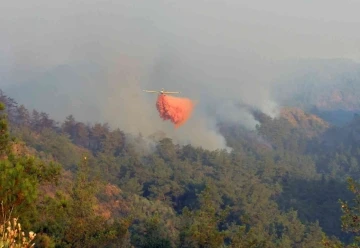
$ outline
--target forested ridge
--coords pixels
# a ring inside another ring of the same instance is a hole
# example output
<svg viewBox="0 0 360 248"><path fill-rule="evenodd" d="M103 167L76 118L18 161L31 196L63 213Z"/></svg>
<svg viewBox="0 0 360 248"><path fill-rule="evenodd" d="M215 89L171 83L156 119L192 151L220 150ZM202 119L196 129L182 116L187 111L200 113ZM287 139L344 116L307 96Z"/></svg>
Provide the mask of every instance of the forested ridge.
<svg viewBox="0 0 360 248"><path fill-rule="evenodd" d="M87 124L78 121L71 114L61 123L57 123L46 113L29 110L1 92L0 102L4 103L0 125L1 173L0 177L1 225L5 226L16 217L23 231L35 233L35 247L223 247L359 247L356 236L360 230L358 210L360 203L352 200L360 196L357 182L360 176L360 118L356 115L350 123L342 127L334 127L315 116L289 108L278 118L272 118L260 112L252 113L260 123L252 133L240 126L223 123L219 127L232 151L219 150L211 151L189 145L183 146L174 144L172 140L159 134L148 137L129 135L126 130L112 129L105 123ZM3 238L7 231L0 228Z"/></svg>

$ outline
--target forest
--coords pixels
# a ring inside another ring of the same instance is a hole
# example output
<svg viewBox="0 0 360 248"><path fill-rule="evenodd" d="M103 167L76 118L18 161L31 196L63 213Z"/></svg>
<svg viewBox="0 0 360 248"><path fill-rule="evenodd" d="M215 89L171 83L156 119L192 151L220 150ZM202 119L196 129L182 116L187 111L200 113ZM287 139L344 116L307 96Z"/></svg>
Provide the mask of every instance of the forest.
<svg viewBox="0 0 360 248"><path fill-rule="evenodd" d="M60 123L53 120L50 113L29 110L1 91L0 148L1 155L0 168L0 217L1 247L10 247L9 242L16 242L21 247L68 247L179 247L186 248L235 247L239 248L282 247L308 248L329 247L360 247L360 184L360 116L355 114L350 122L342 126L335 126L312 114L293 108L284 108L279 118L272 118L263 113L254 111L253 115L260 123L254 131L245 130L241 125L222 123L219 127L232 151L218 150L211 151L189 145L181 146L159 133L151 137L135 136L119 129L110 129L107 123L86 124L78 121L72 114Z"/></svg>

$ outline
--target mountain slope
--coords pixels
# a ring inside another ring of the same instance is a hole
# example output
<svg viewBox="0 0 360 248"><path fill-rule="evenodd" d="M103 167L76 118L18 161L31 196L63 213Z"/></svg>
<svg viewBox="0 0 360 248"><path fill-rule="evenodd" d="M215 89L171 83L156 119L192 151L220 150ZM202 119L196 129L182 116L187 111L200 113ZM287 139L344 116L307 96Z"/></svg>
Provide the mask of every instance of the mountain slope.
<svg viewBox="0 0 360 248"><path fill-rule="evenodd" d="M322 117L326 120L338 125L343 124L351 120L353 113L360 111L360 98L358 97L360 93L360 64L350 60L338 59L315 59L313 60L306 59L302 60L291 60L282 65L283 73L281 77L274 81L273 95L280 105L297 107Z"/></svg>

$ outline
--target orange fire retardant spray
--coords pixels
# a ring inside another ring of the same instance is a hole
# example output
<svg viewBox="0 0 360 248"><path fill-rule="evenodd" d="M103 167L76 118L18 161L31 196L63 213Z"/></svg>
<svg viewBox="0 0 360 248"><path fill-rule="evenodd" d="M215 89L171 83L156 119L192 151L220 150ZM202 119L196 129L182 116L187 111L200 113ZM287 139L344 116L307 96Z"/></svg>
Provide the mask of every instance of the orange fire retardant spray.
<svg viewBox="0 0 360 248"><path fill-rule="evenodd" d="M189 99L176 97L160 94L157 99L156 106L161 118L165 121L166 120L170 120L175 126L175 128L177 128L184 124L190 117L193 111L195 104L194 102Z"/></svg>

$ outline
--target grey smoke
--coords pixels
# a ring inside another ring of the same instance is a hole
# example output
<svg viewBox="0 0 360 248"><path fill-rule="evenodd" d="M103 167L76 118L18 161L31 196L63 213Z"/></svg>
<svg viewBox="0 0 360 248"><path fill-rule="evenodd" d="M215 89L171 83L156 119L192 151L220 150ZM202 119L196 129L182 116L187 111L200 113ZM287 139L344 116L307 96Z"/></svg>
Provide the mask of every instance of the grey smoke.
<svg viewBox="0 0 360 248"><path fill-rule="evenodd" d="M351 17L346 11L354 11L357 4L341 1L340 9L335 1L320 1L308 3L298 0L290 4L284 0L272 2L227 0L223 1L132 1L128 0L112 1L54 1L36 0L29 2L4 0L0 15L0 29L2 36L0 43L0 86L19 102L50 113L59 120L72 113L81 121L108 121L111 126L121 128L129 132L146 136L161 130L180 144L189 143L211 149L226 148L225 140L217 131L216 124L219 119L242 124L252 130L257 123L244 105L252 106L274 117L278 111L277 101L271 95L272 79L282 74L282 70L276 63L284 59L314 57L328 58L335 57L347 57L358 60L360 35L354 31L360 18L357 14ZM198 102L192 117L181 129L174 129L171 123L161 121L155 108L156 95L142 93L144 88L155 89L181 90L184 95ZM338 19L332 19L334 9ZM331 7L323 8L324 4Z"/></svg>

